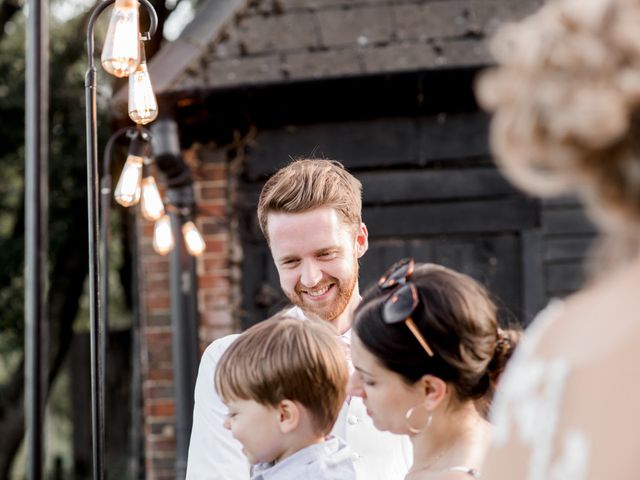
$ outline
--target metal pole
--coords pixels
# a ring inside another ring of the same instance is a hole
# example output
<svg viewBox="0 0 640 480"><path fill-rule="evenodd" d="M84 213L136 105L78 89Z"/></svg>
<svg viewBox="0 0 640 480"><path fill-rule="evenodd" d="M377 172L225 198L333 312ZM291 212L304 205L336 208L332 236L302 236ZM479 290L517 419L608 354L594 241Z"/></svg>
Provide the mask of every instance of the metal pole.
<svg viewBox="0 0 640 480"><path fill-rule="evenodd" d="M131 423L130 428L129 463L130 480L140 480L144 471L141 467L141 434L142 414L141 410L142 400L142 377L140 364L141 360L140 355L141 348L140 343L140 328L143 304L140 289L136 287L133 299L133 313L131 331L132 338L131 347L131 381L130 414ZM132 284L138 286L142 277L141 266L137 241L139 229L135 216L130 216L129 220L136 232L131 242L132 256L134 260L134 267L132 271Z"/></svg>
<svg viewBox="0 0 640 480"><path fill-rule="evenodd" d="M89 20L87 30L87 52L88 68L85 80L86 104L87 187L89 270L89 299L91 374L92 422L93 480L104 480L104 379L102 375L104 371L99 345L105 334L104 327L104 320L101 316L100 300L100 268L97 250L99 243L99 229L98 208L99 202L97 134L96 79L96 71L94 63L94 45L93 38L95 21L102 11L116 0L106 0L94 8Z"/></svg>
<svg viewBox="0 0 640 480"><path fill-rule="evenodd" d="M125 127L116 131L108 140L103 154L102 175L100 181L100 210L101 222L99 251L100 249L100 303L101 311L99 316L102 325L99 329L98 341L99 345L98 354L98 364L100 368L98 374L100 398L99 404L102 405L100 422L103 430L102 442L106 451L106 415L107 395L106 390L108 357L109 307L109 249L110 237L109 232L111 197L111 175L110 170L113 147L115 143L122 135L135 133L135 127Z"/></svg>
<svg viewBox="0 0 640 480"><path fill-rule="evenodd" d="M187 253L182 233L183 216L178 212L172 211L170 215L175 242L175 246L170 255L170 274L171 296L172 326L172 345L174 380L174 386L176 394L176 479L181 480L186 477L186 472L189 442L192 424L193 398L197 368L197 309L193 308L197 287L193 283L195 279L195 266L193 258ZM185 193L193 198L192 185L167 192L171 202L177 206L176 198L170 198L176 195L182 197Z"/></svg>
<svg viewBox="0 0 640 480"><path fill-rule="evenodd" d="M48 115L49 111L48 64L49 33L48 28L48 4L39 0L30 0L27 31L26 112L25 217L25 392L25 422L27 449L27 479L32 480L43 479L44 465L44 404L47 374L46 357L42 341L46 336L46 287L48 196Z"/></svg>

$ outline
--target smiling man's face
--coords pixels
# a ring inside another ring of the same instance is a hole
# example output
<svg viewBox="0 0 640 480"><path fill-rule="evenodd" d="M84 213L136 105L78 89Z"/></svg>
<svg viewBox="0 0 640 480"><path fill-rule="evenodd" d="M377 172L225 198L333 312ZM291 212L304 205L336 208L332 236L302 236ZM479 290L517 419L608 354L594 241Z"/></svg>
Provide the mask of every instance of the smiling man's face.
<svg viewBox="0 0 640 480"><path fill-rule="evenodd" d="M301 213L268 213L268 229L271 252L277 268L282 289L291 302L301 308L307 316L316 317L334 323L339 330L345 330L345 318L360 299L357 289L358 271L358 260L364 253L368 247L366 227L362 224L357 228L349 226L344 223L335 209L329 208L320 208Z"/></svg>

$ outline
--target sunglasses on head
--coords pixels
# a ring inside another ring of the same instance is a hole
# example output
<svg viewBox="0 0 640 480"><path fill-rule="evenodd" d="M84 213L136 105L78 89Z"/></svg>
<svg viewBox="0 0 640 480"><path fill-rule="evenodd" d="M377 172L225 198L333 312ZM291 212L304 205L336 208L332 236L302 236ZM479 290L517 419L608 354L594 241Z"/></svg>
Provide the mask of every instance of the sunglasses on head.
<svg viewBox="0 0 640 480"><path fill-rule="evenodd" d="M390 288L395 288L384 304L382 310L383 321L387 324L392 324L404 322L423 348L429 357L433 357L434 354L428 343L415 324L411 316L419 304L419 298L417 289L414 284L409 281L415 267L415 261L411 258L407 258L396 262L378 282L378 287L382 290L386 290Z"/></svg>

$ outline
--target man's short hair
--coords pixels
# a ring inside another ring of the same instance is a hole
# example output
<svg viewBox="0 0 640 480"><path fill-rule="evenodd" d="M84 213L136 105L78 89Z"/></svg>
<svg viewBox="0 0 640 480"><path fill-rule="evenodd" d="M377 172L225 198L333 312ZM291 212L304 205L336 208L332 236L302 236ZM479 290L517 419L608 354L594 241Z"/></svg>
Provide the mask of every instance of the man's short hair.
<svg viewBox="0 0 640 480"><path fill-rule="evenodd" d="M359 180L349 173L339 161L320 159L297 159L287 166L277 171L265 184L260 194L257 213L261 230L268 242L268 214L272 212L289 213L302 213L318 208L326 207L335 209L347 225L357 225L361 224L362 194L362 186Z"/></svg>
<svg viewBox="0 0 640 480"><path fill-rule="evenodd" d="M314 429L320 434L328 434L334 425L346 396L346 385L349 377L344 348L328 323L311 320L301 320L283 316L276 316L252 327L237 338L222 356L215 373L215 388L224 401L240 400L253 400L263 405L275 407L283 400L297 401L309 411L314 423Z"/></svg>

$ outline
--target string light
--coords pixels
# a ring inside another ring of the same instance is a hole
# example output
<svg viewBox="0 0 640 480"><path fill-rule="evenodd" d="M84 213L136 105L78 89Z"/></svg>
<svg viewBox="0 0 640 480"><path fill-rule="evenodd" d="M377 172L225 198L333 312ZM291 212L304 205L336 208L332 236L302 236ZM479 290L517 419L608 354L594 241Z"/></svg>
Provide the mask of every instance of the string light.
<svg viewBox="0 0 640 480"><path fill-rule="evenodd" d="M137 204L140 200L141 191L142 171L147 149L147 141L148 137L143 133L137 132L130 145L128 156L117 184L114 194L115 200L120 204L127 207Z"/></svg>
<svg viewBox="0 0 640 480"><path fill-rule="evenodd" d="M205 251L206 245L202 236L193 221L188 221L182 225L182 231L186 247L190 254L194 256L199 256Z"/></svg>
<svg viewBox="0 0 640 480"><path fill-rule="evenodd" d="M164 206L154 178L152 175L147 175L142 181L141 208L142 215L148 220L153 221L157 220L165 214Z"/></svg>
<svg viewBox="0 0 640 480"><path fill-rule="evenodd" d="M127 77L134 72L140 61L138 43L140 38L138 0L116 0L110 20L101 57L101 63L106 71L119 78Z"/></svg>
<svg viewBox="0 0 640 480"><path fill-rule="evenodd" d="M158 112L158 108L156 98L152 88L151 80L148 71L144 49L144 43L140 40L140 61L135 70L129 77L128 108L129 117L136 123L140 125L144 125L151 122L157 118Z"/></svg>
<svg viewBox="0 0 640 480"><path fill-rule="evenodd" d="M161 255L165 255L171 251L174 247L175 243L171 225L171 218L166 214L155 222L153 238L153 247L155 251Z"/></svg>

